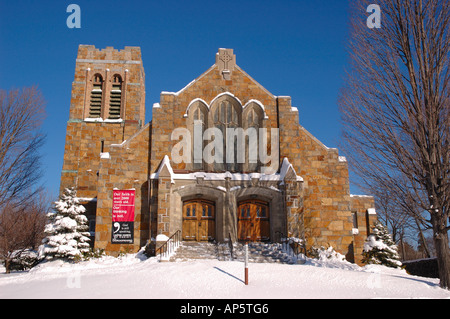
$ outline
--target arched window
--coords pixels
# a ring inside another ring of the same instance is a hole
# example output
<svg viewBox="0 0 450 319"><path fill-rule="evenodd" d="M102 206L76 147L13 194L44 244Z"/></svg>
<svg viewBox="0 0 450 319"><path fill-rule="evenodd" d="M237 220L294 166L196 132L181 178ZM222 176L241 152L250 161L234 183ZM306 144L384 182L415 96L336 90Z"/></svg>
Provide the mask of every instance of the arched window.
<svg viewBox="0 0 450 319"><path fill-rule="evenodd" d="M243 108L240 101L230 94L222 93L213 100L210 106L200 99L193 100L189 105L186 111L187 122L191 135L192 148L191 163L186 165L186 169L220 172L241 172L257 172L262 164L259 158L259 129L263 128L265 116L264 107L261 103L251 100Z"/></svg>
<svg viewBox="0 0 450 319"><path fill-rule="evenodd" d="M112 88L110 94L109 116L108 118L111 119L118 119L121 117L121 113L122 91L122 78L118 75L114 75L113 77Z"/></svg>
<svg viewBox="0 0 450 319"><path fill-rule="evenodd" d="M90 103L89 116L91 118L100 118L101 116L102 107L103 89L103 79L101 75L99 74L95 74L93 78L93 82L90 99Z"/></svg>
<svg viewBox="0 0 450 319"><path fill-rule="evenodd" d="M191 131L192 139L193 150L192 154L193 158L193 170L203 170L204 168L203 154L202 154L204 146L203 136L204 132L207 127L207 109L201 103L197 102L197 105L192 108L190 112L192 127Z"/></svg>
<svg viewBox="0 0 450 319"><path fill-rule="evenodd" d="M223 137L223 152L221 156L223 159L222 163L214 162L214 171L218 172L225 171L235 172L239 171L240 166L237 158L238 142L234 137L230 138L229 130L234 130L241 127L240 114L241 116L241 107L227 99L220 101L213 111L213 121L214 127L219 129L222 133Z"/></svg>
<svg viewBox="0 0 450 319"><path fill-rule="evenodd" d="M254 104L250 106L250 108L246 113L246 118L244 121L244 126L247 131L246 140L246 161L247 165L246 170L251 172L256 171L260 168L260 163L258 160L258 151L259 143L258 145L259 137L259 130L262 126L263 113L260 107ZM250 141L250 135L254 133L256 142Z"/></svg>

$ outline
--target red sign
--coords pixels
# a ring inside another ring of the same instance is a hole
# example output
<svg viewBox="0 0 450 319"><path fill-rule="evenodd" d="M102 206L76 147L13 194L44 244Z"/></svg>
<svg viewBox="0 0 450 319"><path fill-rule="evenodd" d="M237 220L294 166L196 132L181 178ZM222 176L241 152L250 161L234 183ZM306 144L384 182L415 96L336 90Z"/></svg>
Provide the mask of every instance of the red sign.
<svg viewBox="0 0 450 319"><path fill-rule="evenodd" d="M113 190L112 224L111 241L114 244L132 244L134 241L134 216L135 190Z"/></svg>
<svg viewBox="0 0 450 319"><path fill-rule="evenodd" d="M112 217L112 221L123 222L134 222L134 212L135 204L134 206L135 198L135 190L113 190L113 198Z"/></svg>

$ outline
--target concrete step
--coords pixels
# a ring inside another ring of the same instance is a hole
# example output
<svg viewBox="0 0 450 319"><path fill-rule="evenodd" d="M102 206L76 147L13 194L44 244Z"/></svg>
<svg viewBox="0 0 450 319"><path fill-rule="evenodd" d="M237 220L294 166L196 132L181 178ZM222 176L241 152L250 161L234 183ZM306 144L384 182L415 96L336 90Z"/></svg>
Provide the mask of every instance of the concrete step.
<svg viewBox="0 0 450 319"><path fill-rule="evenodd" d="M231 255L229 245L226 243L202 242L195 242L183 241L173 256L168 261L183 261L203 259L217 259L221 261L228 261L233 260L245 262L245 255L244 244L240 243L233 243L233 255ZM295 263L296 261L293 257L284 252L281 244L275 243L249 243L249 256L248 258L249 262L264 263Z"/></svg>
<svg viewBox="0 0 450 319"><path fill-rule="evenodd" d="M193 242L183 241L178 248L174 255L170 259L170 261L185 261L195 259L217 259L217 249L216 244L208 242Z"/></svg>

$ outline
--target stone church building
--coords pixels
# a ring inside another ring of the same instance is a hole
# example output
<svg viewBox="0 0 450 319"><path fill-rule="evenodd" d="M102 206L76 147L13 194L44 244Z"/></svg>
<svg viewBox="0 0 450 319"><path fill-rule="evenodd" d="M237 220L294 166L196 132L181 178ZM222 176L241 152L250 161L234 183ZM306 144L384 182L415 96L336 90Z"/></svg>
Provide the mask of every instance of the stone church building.
<svg viewBox="0 0 450 319"><path fill-rule="evenodd" d="M126 47L120 51L110 47L100 50L91 45L79 45L66 134L64 161L61 177L61 191L67 187L75 187L79 196L86 207L94 246L114 255L122 251L135 252L150 241L168 237L180 230L183 240L200 241L266 241L277 242L287 236L305 239L307 249L312 246L332 246L350 261L359 262L364 241L376 216L373 197L350 195L348 165L337 149L327 147L299 124L299 110L292 105L290 96L277 96L268 91L236 64L236 56L232 49L219 49L215 56L215 63L201 75L178 92L161 92L159 103L153 105L151 122L145 124L145 73L139 47ZM117 240L115 233L121 227L113 217L117 205L115 191L130 190L134 197L128 228L129 233L125 240Z"/></svg>

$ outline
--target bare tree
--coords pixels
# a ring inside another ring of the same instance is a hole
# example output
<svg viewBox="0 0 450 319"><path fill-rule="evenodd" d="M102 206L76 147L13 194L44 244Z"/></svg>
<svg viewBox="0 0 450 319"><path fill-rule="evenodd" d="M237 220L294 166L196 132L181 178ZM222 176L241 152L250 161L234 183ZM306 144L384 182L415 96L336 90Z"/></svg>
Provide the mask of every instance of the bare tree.
<svg viewBox="0 0 450 319"><path fill-rule="evenodd" d="M15 205L3 205L0 211L0 258L4 260L6 271L8 274L10 271L11 261L14 259L19 260L25 251L36 249L41 242L44 236L44 229L47 219L46 215L49 211L51 202L46 195L41 191L32 204L19 206Z"/></svg>
<svg viewBox="0 0 450 319"><path fill-rule="evenodd" d="M449 88L450 70L450 4L448 0L381 0L377 2L381 9L381 28L368 28L366 11L371 1L355 0L351 2L350 42L350 66L339 103L344 125L344 147L350 162L364 182L386 188L394 195L398 203L419 221L427 224L432 228L439 269L441 287L450 289L450 256L448 234L448 225L450 198L450 92Z"/></svg>
<svg viewBox="0 0 450 319"><path fill-rule="evenodd" d="M42 188L37 184L42 173L41 169L39 149L43 145L44 135L39 131L45 115L45 105L41 93L36 88L15 89L8 91L0 90L0 257L5 260L7 271L9 271L9 263L13 256L19 256L26 249L37 246L36 240L40 240L43 224L42 212L43 206Z"/></svg>
<svg viewBox="0 0 450 319"><path fill-rule="evenodd" d="M31 199L34 191L38 192L38 187L35 187L42 173L40 163L40 158L39 149L43 142L44 136L39 130L45 115L45 105L41 93L35 87L30 88L18 89L8 91L0 90L0 207L7 205L19 205L24 202Z"/></svg>

